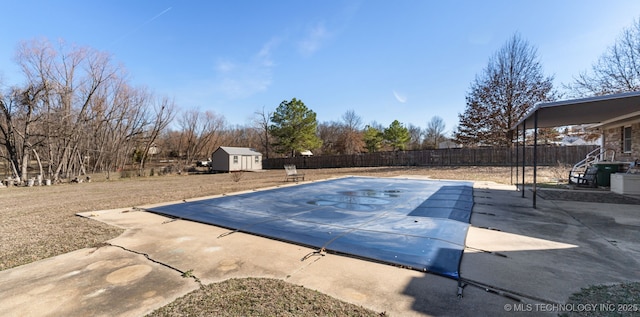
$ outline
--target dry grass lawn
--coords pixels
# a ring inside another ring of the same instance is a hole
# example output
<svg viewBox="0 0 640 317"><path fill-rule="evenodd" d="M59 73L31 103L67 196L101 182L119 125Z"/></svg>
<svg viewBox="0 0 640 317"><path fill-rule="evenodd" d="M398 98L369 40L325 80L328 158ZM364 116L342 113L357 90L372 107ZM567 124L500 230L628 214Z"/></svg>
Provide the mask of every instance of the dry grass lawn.
<svg viewBox="0 0 640 317"><path fill-rule="evenodd" d="M13 187L0 189L0 271L79 249L96 246L121 234L123 230L92 220L74 215L79 212L136 206L280 185L284 179L284 170L270 170L265 172L242 173L238 181L229 174L176 175L130 178L106 181L102 175L94 175L91 183L67 184L45 187ZM344 316L380 315L375 312L351 305L307 289L280 281L267 279L245 279L204 286L199 290L154 313L155 316L204 315L219 315L220 311L211 312L198 303L207 303L219 307L228 307L232 315L303 315L312 314ZM307 180L317 180L350 175L387 177L406 175L420 175L438 179L452 179L481 180L507 183L511 182L511 168L502 167L424 168L420 167L386 168L358 168L303 170ZM539 181L547 181L554 177L555 172L551 169L541 169L539 173ZM247 295L264 300L256 302L246 301ZM220 297L221 292L235 294L230 297ZM281 289L281 293L273 294L272 289Z"/></svg>

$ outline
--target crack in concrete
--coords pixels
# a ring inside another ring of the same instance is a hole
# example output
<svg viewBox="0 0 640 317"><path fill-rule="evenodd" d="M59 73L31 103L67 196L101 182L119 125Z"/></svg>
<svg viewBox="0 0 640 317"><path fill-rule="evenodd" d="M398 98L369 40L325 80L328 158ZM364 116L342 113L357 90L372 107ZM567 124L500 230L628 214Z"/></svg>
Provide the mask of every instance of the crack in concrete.
<svg viewBox="0 0 640 317"><path fill-rule="evenodd" d="M166 263L153 259L149 254L137 251L118 245L113 244L108 242L106 242L102 245L116 247L128 252L144 256L147 260L165 267L177 272L180 273L182 277L187 278L192 278L196 282L202 287L203 285L201 281L197 276L193 275L192 270L183 271L176 267L170 265Z"/></svg>

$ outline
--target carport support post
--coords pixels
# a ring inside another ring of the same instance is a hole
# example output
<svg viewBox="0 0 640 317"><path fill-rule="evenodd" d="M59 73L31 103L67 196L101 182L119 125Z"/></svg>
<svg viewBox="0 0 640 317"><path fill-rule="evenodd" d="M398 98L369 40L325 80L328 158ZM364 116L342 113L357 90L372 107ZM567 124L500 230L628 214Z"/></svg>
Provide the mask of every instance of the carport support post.
<svg viewBox="0 0 640 317"><path fill-rule="evenodd" d="M534 210L536 207L537 185L537 146L538 118L538 111L534 111L534 133L533 166L534 170L533 171L533 199L532 201Z"/></svg>
<svg viewBox="0 0 640 317"><path fill-rule="evenodd" d="M515 133L516 137L515 148L515 160L513 159L514 153L513 154L514 150L513 148L510 149L511 153L511 177L512 181L511 184L514 184L513 179L513 170L514 164L515 162L516 172L515 170L516 176L516 181L515 183L517 187L517 180L519 169L517 163L518 165L518 157L517 153L519 144L517 142L518 133L516 129Z"/></svg>
<svg viewBox="0 0 640 317"><path fill-rule="evenodd" d="M522 140L523 138L522 147L522 164L523 162L522 169L522 184L521 182L522 190L522 198L525 198L525 176L526 158L525 154L526 138L526 119L522 124Z"/></svg>
<svg viewBox="0 0 640 317"><path fill-rule="evenodd" d="M516 155L515 162L516 170L515 174L516 178L516 188L519 177L519 129L516 125L515 133L516 139L515 145Z"/></svg>
<svg viewBox="0 0 640 317"><path fill-rule="evenodd" d="M510 145L508 149L509 153L509 157L510 175L510 184L513 185L513 160L514 162L513 155L513 137L512 137ZM516 147L517 149L517 145L516 143Z"/></svg>

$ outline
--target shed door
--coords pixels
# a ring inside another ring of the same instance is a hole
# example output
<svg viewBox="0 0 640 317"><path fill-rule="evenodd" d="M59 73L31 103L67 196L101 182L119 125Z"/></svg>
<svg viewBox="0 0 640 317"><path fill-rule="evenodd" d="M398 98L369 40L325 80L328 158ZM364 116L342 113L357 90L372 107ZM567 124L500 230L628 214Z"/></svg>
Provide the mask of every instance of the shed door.
<svg viewBox="0 0 640 317"><path fill-rule="evenodd" d="M244 170L251 170L252 168L252 157L250 156L243 156L242 159L241 169Z"/></svg>

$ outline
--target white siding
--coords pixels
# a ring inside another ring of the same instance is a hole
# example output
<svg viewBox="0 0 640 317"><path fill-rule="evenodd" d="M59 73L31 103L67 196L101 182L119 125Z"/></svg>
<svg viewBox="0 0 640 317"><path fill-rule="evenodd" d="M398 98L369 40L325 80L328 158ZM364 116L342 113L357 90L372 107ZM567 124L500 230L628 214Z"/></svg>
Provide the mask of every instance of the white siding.
<svg viewBox="0 0 640 317"><path fill-rule="evenodd" d="M261 153L252 150L248 148L226 147L220 147L215 151L213 152L212 157L211 168L216 171L239 171L243 170L248 171L262 170L262 157Z"/></svg>

